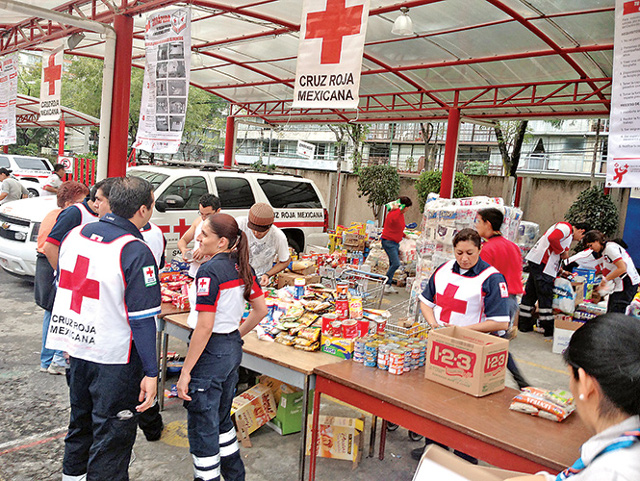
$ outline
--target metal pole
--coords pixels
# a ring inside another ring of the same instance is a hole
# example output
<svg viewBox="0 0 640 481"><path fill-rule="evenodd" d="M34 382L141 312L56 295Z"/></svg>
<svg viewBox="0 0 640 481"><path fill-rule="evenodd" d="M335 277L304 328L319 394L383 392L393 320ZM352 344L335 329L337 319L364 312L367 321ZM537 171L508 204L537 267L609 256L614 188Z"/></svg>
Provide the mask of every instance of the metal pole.
<svg viewBox="0 0 640 481"><path fill-rule="evenodd" d="M458 141L458 136L460 121L460 110L457 108L450 108L447 125L447 132L445 144L445 150L440 193L440 197L445 198L451 198L453 194L453 190L455 174L455 169Z"/></svg>
<svg viewBox="0 0 640 481"><path fill-rule="evenodd" d="M226 121L225 146L224 155L224 162L223 167L227 169L231 168L233 163L234 144L235 142L236 129L235 116L229 115Z"/></svg>
<svg viewBox="0 0 640 481"><path fill-rule="evenodd" d="M595 170L598 156L599 148L600 135L601 119L597 119L596 128L595 140L594 145L592 165L591 167L590 186L592 189L595 185Z"/></svg>

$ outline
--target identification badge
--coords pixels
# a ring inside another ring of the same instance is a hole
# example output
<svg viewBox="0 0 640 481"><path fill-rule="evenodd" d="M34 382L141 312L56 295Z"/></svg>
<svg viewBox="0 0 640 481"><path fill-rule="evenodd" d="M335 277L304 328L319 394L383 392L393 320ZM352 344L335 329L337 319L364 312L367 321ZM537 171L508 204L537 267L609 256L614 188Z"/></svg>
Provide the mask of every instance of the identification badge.
<svg viewBox="0 0 640 481"><path fill-rule="evenodd" d="M203 277L198 279L197 284L197 296L208 296L210 292L210 282L211 278Z"/></svg>
<svg viewBox="0 0 640 481"><path fill-rule="evenodd" d="M501 282L499 283L500 293L502 298L507 298L509 297L508 290L507 286L505 282Z"/></svg>

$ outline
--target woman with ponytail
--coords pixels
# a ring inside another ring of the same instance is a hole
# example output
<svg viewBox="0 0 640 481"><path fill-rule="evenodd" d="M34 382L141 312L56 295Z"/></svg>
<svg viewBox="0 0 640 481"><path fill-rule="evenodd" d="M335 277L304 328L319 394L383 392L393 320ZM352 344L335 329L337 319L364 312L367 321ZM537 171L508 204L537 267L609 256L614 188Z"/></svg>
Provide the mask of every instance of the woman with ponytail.
<svg viewBox="0 0 640 481"><path fill-rule="evenodd" d="M201 252L213 258L201 265L195 279L196 302L192 304L188 323L194 329L188 351L177 386L178 396L185 400L185 407L188 412L188 437L194 464L194 480L219 480L221 476L227 481L245 480L245 470L240 455L234 427L230 415L231 406L238 377L238 370L242 357L242 336L250 332L267 313L263 294L249 263L249 254L246 234L239 229L236 220L230 215L218 213L207 217L203 222L202 230L198 237ZM250 304L251 310L244 323L240 324L246 301Z"/></svg>

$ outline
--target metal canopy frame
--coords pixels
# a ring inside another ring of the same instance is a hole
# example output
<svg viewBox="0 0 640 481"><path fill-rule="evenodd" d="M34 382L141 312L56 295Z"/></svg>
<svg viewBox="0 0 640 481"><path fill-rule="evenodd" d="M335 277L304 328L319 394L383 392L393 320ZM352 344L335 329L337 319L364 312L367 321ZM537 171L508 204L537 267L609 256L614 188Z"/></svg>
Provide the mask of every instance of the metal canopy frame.
<svg viewBox="0 0 640 481"><path fill-rule="evenodd" d="M363 61L360 104L357 111L291 109L302 0L193 0L187 3L173 0L122 0L116 4L109 0L40 0L36 5L109 24L119 15L133 16L134 20L132 66L144 68L144 17L148 12L169 7L190 6L192 10L192 85L218 95L232 104L232 115L239 117L258 117L272 124L295 122L331 123L340 122L411 121L446 119L450 110L455 107L468 119L608 117L610 106L613 47L614 0L372 0ZM48 43L80 30L37 18L7 18L0 41L0 55L21 49L46 49ZM389 31L402 6L409 8L415 31L413 36L395 37ZM71 54L100 58L103 40L96 34L87 33L87 37Z"/></svg>
<svg viewBox="0 0 640 481"><path fill-rule="evenodd" d="M40 99L20 94L17 99L16 108L16 126L19 128L28 128L43 127L48 128L55 127L59 127L59 121L49 121L45 122L39 121ZM97 118L69 108L61 106L62 115L66 126L69 127L95 126L99 126L100 122Z"/></svg>

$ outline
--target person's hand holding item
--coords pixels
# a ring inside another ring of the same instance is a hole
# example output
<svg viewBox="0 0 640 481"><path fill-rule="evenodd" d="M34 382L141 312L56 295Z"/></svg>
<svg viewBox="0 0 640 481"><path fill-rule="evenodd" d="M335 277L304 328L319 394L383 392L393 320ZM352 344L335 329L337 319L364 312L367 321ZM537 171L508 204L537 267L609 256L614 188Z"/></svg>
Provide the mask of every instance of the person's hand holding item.
<svg viewBox="0 0 640 481"><path fill-rule="evenodd" d="M192 261L200 262L201 261L204 259L205 255L201 250L202 249L198 248L192 251Z"/></svg>
<svg viewBox="0 0 640 481"><path fill-rule="evenodd" d="M569 256L569 252L567 249L560 254L560 258L563 259L567 259L571 256Z"/></svg>
<svg viewBox="0 0 640 481"><path fill-rule="evenodd" d="M267 274L263 274L260 278L260 285L261 287L265 287L269 284L270 278Z"/></svg>

